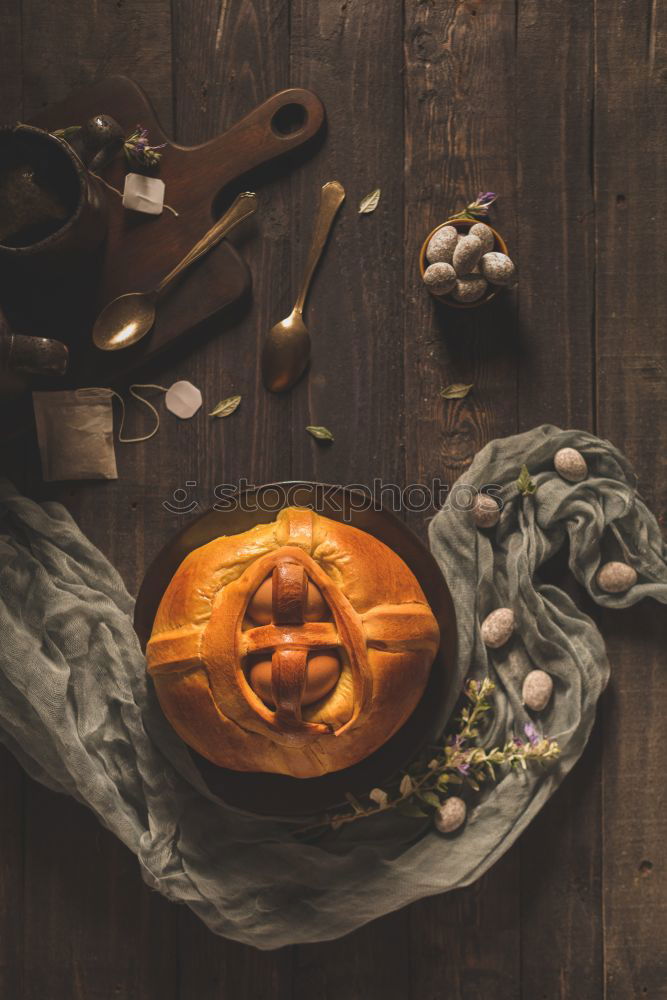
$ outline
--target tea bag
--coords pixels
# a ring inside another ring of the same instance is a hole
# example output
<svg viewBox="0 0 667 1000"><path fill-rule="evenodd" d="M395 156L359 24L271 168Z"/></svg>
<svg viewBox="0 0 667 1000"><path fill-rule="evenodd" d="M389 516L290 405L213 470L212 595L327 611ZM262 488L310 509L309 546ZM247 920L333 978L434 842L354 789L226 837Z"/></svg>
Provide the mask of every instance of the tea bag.
<svg viewBox="0 0 667 1000"><path fill-rule="evenodd" d="M118 479L113 437L112 395L110 389L93 389L67 391L33 391L33 402L43 477L46 482L65 480L100 479Z"/></svg>
<svg viewBox="0 0 667 1000"><path fill-rule="evenodd" d="M160 417L154 405L138 393L136 389L154 389L166 394L167 407L183 420L193 416L202 405L201 392L189 382L179 380L169 388L153 384L133 384L129 386L129 393L152 412L155 422L153 428L146 434L135 437L124 437L125 401L114 389L93 387L74 390L32 392L43 477L45 481L118 478L114 446L112 401L114 397L120 402L121 420L117 439L123 443L136 443L146 441L156 434L160 425Z"/></svg>

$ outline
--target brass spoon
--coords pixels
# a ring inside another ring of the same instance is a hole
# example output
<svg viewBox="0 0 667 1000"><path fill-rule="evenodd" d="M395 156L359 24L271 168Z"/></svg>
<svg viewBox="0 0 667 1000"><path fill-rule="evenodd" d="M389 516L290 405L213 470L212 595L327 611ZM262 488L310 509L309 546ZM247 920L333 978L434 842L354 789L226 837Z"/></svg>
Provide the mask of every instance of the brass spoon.
<svg viewBox="0 0 667 1000"><path fill-rule="evenodd" d="M337 181L331 181L322 186L319 208L307 261L302 287L293 310L290 315L272 327L265 341L262 356L262 375L264 384L269 391L278 392L289 390L304 372L310 358L311 342L309 333L303 319L303 308L314 272L323 250L337 212L345 198L344 187Z"/></svg>
<svg viewBox="0 0 667 1000"><path fill-rule="evenodd" d="M136 343L150 331L155 321L157 299L188 267L214 247L235 227L255 212L257 205L256 195L250 191L239 195L227 211L192 248L189 252L158 284L152 291L127 293L116 298L104 307L94 324L92 338L95 345L101 350L110 351L120 350Z"/></svg>

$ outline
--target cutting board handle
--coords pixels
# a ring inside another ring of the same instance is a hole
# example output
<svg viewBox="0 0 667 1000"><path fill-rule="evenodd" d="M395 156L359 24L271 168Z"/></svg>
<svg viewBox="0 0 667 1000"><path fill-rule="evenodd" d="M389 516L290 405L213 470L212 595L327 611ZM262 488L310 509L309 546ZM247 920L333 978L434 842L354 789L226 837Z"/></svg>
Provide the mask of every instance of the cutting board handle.
<svg viewBox="0 0 667 1000"><path fill-rule="evenodd" d="M324 106L315 94L303 88L290 88L274 94L220 136L194 149L190 148L189 166L191 182L210 186L212 198L226 185L248 171L278 156L302 145L314 136L322 126L325 118ZM199 177L192 177L193 170Z"/></svg>

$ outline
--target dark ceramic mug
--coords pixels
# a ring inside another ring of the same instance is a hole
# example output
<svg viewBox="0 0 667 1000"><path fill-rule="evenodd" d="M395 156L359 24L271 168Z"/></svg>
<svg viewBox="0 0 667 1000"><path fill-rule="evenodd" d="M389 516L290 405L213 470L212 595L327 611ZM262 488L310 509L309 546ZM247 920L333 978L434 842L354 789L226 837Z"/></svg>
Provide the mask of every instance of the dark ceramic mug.
<svg viewBox="0 0 667 1000"><path fill-rule="evenodd" d="M90 173L83 161L68 142L41 129L27 125L19 125L0 129L0 268L16 265L24 272L34 273L45 267L49 269L68 270L104 240L107 227L107 208L105 192L100 181Z"/></svg>

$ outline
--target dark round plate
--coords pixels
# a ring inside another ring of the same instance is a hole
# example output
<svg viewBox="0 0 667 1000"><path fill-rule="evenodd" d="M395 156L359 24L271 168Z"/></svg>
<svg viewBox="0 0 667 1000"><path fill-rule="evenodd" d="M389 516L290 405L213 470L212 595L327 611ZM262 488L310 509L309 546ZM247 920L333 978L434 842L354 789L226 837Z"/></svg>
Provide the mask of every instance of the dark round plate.
<svg viewBox="0 0 667 1000"><path fill-rule="evenodd" d="M304 816L329 809L344 801L346 791L359 795L383 783L432 741L444 727L443 712L445 693L456 654L456 624L453 603L446 583L432 555L403 522L387 510L375 508L372 497L357 489L304 482L286 482L250 488L223 505L229 509L212 509L193 520L166 544L146 572L136 603L134 625L144 651L161 598L174 573L188 553L219 536L243 532L257 524L273 521L279 510L288 505L308 507L329 518L350 524L380 539L403 559L417 578L440 626L441 641L424 695L405 725L379 750L352 767L316 778L300 779L282 775L234 771L214 765L191 750L192 755L210 790L230 805L258 814L274 816Z"/></svg>

